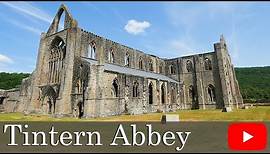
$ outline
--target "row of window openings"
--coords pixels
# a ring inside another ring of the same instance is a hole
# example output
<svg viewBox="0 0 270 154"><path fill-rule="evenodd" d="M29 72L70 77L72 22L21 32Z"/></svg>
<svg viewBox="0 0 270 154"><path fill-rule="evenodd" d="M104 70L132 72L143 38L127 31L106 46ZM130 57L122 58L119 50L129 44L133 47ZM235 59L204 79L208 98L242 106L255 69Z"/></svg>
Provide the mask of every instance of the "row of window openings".
<svg viewBox="0 0 270 154"><path fill-rule="evenodd" d="M216 98L215 89L212 85L209 85L207 89L209 101L212 102L216 102ZM148 88L149 90L148 95L149 93L149 104L153 104L153 85L151 84L150 83ZM117 97L119 96L119 90L118 92L119 86L118 88L117 80L114 80L113 84L114 92L114 96ZM139 96L139 92L138 90L139 84L136 82L133 87L133 97L137 97ZM165 88L163 84L161 87L161 103L164 104L165 102ZM196 99L195 98L195 91L193 87L191 86L189 89L189 94L192 100ZM174 89L172 89L171 96L171 101L174 102L175 102L175 94Z"/></svg>
<svg viewBox="0 0 270 154"><path fill-rule="evenodd" d="M216 97L215 88L214 86L210 84L207 88L207 90L208 98L209 102L213 103L216 102ZM196 94L195 90L193 86L190 86L189 89L189 96L192 102L195 101Z"/></svg>
<svg viewBox="0 0 270 154"><path fill-rule="evenodd" d="M117 80L114 80L112 85L113 87L113 92L115 97L119 97L119 88ZM153 104L153 86L150 82L148 89L149 104ZM133 95L132 95L134 98L139 97L139 85L136 81L133 86ZM163 84L161 87L161 103L164 104L165 102L165 88ZM172 89L171 96L171 101L174 102L175 102L175 97L176 99L174 89Z"/></svg>
<svg viewBox="0 0 270 154"><path fill-rule="evenodd" d="M209 85L207 89L209 101L212 102L216 102L216 97L215 90L214 86L210 85ZM148 91L149 97L149 104L152 104L153 102L153 85L150 83L148 88L149 92ZM115 79L112 84L114 89L114 96L117 97L119 96L119 88L117 80ZM139 85L136 81L133 86L133 97L139 97L139 93L138 89ZM163 105L165 102L165 88L163 84L161 87L161 101ZM195 98L195 90L192 85L189 89L189 94L192 100L196 99ZM171 101L174 102L175 102L175 94L174 89L172 89L171 96Z"/></svg>
<svg viewBox="0 0 270 154"><path fill-rule="evenodd" d="M96 47L93 43L92 45L89 45L88 52L88 57L92 59L96 59ZM205 65L205 70L212 70L212 64L210 59L206 58L205 59L204 63ZM111 63L115 63L114 53L113 50L110 50L108 54L108 61ZM192 72L193 70L193 65L191 61L189 59L186 63L186 68L188 72ZM130 58L128 54L126 54L124 60L124 65L128 67L130 66ZM170 74L175 74L176 72L175 68L172 64L170 67ZM153 65L152 61L149 61L149 70L154 72ZM143 69L143 61L140 57L139 64L139 69ZM161 66L159 67L160 73L163 73L163 66Z"/></svg>
<svg viewBox="0 0 270 154"><path fill-rule="evenodd" d="M113 85L113 96L118 97L119 97L119 90L118 81L115 79L113 82L112 87ZM135 97L139 97L139 91L138 87L139 89L139 85L136 81L133 86L133 95L131 96Z"/></svg>

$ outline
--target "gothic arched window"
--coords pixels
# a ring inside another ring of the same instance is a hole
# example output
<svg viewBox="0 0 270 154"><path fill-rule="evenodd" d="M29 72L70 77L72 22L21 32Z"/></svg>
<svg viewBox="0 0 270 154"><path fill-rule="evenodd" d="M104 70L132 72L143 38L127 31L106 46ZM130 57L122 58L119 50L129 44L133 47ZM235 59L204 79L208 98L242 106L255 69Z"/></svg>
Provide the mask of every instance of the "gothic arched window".
<svg viewBox="0 0 270 154"><path fill-rule="evenodd" d="M134 81L133 90L133 97L138 97L139 95L139 89L138 91L139 85L137 81L135 83Z"/></svg>
<svg viewBox="0 0 270 154"><path fill-rule="evenodd" d="M212 70L212 64L210 59L206 58L205 58L204 62L205 66L205 70Z"/></svg>
<svg viewBox="0 0 270 154"><path fill-rule="evenodd" d="M186 68L188 72L192 72L193 70L193 65L191 61L189 59L186 63Z"/></svg>
<svg viewBox="0 0 270 154"><path fill-rule="evenodd" d="M143 69L143 60L141 56L139 59L139 69Z"/></svg>
<svg viewBox="0 0 270 154"><path fill-rule="evenodd" d="M215 90L214 86L210 84L207 89L208 93L208 98L209 102L213 103L217 101L216 100Z"/></svg>
<svg viewBox="0 0 270 154"><path fill-rule="evenodd" d="M111 48L108 53L108 62L113 63L114 63L114 52L112 48Z"/></svg>
<svg viewBox="0 0 270 154"><path fill-rule="evenodd" d="M161 73L162 75L163 71L163 66L164 65L160 64L159 69L159 73Z"/></svg>
<svg viewBox="0 0 270 154"><path fill-rule="evenodd" d="M176 73L175 66L174 65L170 65L170 74L175 74Z"/></svg>
<svg viewBox="0 0 270 154"><path fill-rule="evenodd" d="M112 84L113 88L114 96L117 97L119 96L119 88L117 79L114 79Z"/></svg>
<svg viewBox="0 0 270 154"><path fill-rule="evenodd" d="M125 59L125 66L130 66L130 58L128 53L126 53L125 57L124 61Z"/></svg>
<svg viewBox="0 0 270 154"><path fill-rule="evenodd" d="M165 98L165 87L164 82L161 86L161 103L164 104L166 103Z"/></svg>
<svg viewBox="0 0 270 154"><path fill-rule="evenodd" d="M66 46L64 42L60 37L57 37L52 41L50 49L50 53L48 63L49 67L49 74L48 79L49 83L56 83L60 82L63 66L63 61L65 57L66 53Z"/></svg>
<svg viewBox="0 0 270 154"><path fill-rule="evenodd" d="M95 42L93 42L89 44L88 47L88 58L95 59L96 59L96 46Z"/></svg>
<svg viewBox="0 0 270 154"><path fill-rule="evenodd" d="M149 60L149 69L150 71L154 71L153 66L153 64L152 60Z"/></svg>
<svg viewBox="0 0 270 154"><path fill-rule="evenodd" d="M148 88L148 94L149 104L153 104L153 85L151 81Z"/></svg>

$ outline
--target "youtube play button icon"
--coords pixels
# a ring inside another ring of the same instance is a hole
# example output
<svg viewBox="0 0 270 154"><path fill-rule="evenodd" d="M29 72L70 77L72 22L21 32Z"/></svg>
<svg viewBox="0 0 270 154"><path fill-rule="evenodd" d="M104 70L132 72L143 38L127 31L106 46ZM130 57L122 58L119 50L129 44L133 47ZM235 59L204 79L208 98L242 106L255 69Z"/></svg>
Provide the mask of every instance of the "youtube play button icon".
<svg viewBox="0 0 270 154"><path fill-rule="evenodd" d="M253 138L253 136L248 133L244 131L243 132L243 142L245 142Z"/></svg>
<svg viewBox="0 0 270 154"><path fill-rule="evenodd" d="M263 150L266 148L267 142L267 130L266 126L262 123L233 123L232 125L231 123L228 129L228 145L231 150Z"/></svg>

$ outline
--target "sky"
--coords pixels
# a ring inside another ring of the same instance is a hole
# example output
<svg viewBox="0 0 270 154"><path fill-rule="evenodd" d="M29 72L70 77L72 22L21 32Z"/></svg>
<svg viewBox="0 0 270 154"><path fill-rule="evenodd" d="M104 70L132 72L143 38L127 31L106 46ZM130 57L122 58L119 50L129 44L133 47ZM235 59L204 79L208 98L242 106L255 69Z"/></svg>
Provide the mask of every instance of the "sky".
<svg viewBox="0 0 270 154"><path fill-rule="evenodd" d="M67 6L72 15L78 22L78 26L88 31L130 47L164 58L173 58L188 55L207 52L214 51L213 44L219 41L220 35L224 35L234 66L241 67L270 66L270 2L0 2L0 72L32 72L35 68L39 45L40 38L40 34L47 31L60 5L63 3Z"/></svg>

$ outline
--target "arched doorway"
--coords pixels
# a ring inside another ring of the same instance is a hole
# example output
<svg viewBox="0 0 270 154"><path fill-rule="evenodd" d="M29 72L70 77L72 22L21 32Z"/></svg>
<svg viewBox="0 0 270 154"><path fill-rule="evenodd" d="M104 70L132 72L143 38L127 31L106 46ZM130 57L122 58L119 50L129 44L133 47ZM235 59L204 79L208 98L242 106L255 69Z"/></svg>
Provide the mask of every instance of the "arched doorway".
<svg viewBox="0 0 270 154"><path fill-rule="evenodd" d="M81 118L84 114L84 103L81 101L79 101L77 105L78 109L78 117Z"/></svg>
<svg viewBox="0 0 270 154"><path fill-rule="evenodd" d="M152 105L153 103L153 86L152 81L149 85L148 89L149 93L148 94L149 100L149 104Z"/></svg>
<svg viewBox="0 0 270 154"><path fill-rule="evenodd" d="M47 101L48 108L46 109L48 113L49 114L53 114L55 113L56 99L58 96L58 92L59 92L56 88L56 90L51 86L47 85L39 88L42 88L40 89L41 91L41 101L44 101L45 98Z"/></svg>

